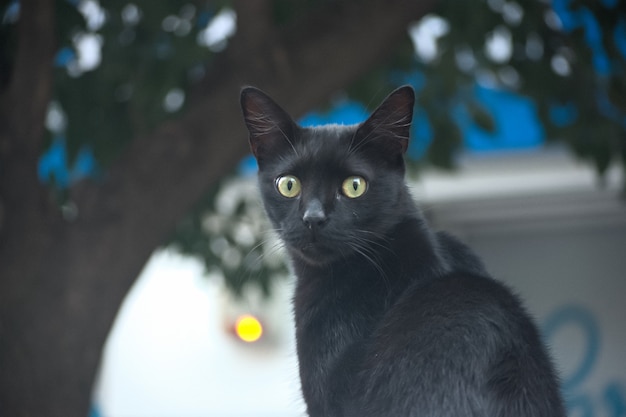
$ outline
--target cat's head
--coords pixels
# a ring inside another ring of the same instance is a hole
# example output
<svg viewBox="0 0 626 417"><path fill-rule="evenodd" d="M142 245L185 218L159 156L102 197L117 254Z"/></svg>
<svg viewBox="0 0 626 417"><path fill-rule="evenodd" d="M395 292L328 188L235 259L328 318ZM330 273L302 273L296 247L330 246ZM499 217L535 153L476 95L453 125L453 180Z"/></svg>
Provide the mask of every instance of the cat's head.
<svg viewBox="0 0 626 417"><path fill-rule="evenodd" d="M241 103L246 124L250 133L250 146L259 164L259 183L266 212L291 254L310 264L326 264L338 258L359 254L366 257L375 257L374 249L386 239L385 234L398 223L412 206L404 182L404 154L407 149L414 102L414 93L411 87L401 87L390 94L365 122L352 126L331 125L309 128L299 127L284 110L262 91L249 87L241 92Z"/></svg>

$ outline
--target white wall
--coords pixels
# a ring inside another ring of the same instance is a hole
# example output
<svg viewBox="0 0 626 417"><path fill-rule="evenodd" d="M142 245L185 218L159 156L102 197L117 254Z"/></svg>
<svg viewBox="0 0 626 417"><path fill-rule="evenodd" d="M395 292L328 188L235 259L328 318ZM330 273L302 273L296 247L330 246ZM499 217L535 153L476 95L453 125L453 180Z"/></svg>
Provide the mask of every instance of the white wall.
<svg viewBox="0 0 626 417"><path fill-rule="evenodd" d="M247 345L236 340L229 331L233 314L259 309L257 304L250 306L230 302L217 278L203 277L203 267L199 261L181 256L171 251L158 251L152 258L126 299L106 346L94 402L103 417L291 417L304 415L300 395L289 302L291 288L286 281L279 282L275 290L276 299L270 306L260 306L272 326L266 343Z"/></svg>

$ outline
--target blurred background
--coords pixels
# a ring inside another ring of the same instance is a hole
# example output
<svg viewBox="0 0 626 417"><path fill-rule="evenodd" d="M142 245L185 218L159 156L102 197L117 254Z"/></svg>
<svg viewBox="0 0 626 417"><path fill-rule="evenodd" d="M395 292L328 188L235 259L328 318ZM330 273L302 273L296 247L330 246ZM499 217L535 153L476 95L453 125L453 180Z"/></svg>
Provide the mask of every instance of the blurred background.
<svg viewBox="0 0 626 417"><path fill-rule="evenodd" d="M433 227L452 231L480 253L492 275L510 284L523 298L555 355L570 417L626 417L626 193L626 2L617 0L485 1L464 2L452 0L287 1L59 0L46 2L6 0L0 2L0 415L49 415L105 417L303 416L290 306L293 283L280 244L266 222L255 184L256 165L250 154L237 100L241 86L256 85L277 99L302 125L361 122L395 86L411 84L418 93L411 142L407 155L409 184Z"/></svg>

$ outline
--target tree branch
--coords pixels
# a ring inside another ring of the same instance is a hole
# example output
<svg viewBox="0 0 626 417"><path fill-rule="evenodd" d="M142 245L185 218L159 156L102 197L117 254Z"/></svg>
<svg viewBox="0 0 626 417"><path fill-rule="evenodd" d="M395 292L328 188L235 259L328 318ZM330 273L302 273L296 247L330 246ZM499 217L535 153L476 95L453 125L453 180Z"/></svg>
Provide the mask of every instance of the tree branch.
<svg viewBox="0 0 626 417"><path fill-rule="evenodd" d="M259 0L252 2L244 0L234 0L233 6L237 16L238 35L235 39L231 47L242 53L250 52L268 42L272 40L274 32L274 28L272 20L272 2L269 0Z"/></svg>
<svg viewBox="0 0 626 417"><path fill-rule="evenodd" d="M2 241L7 240L6 234L9 227L15 231L14 237L24 233L26 228L32 229L41 225L43 215L47 214L46 205L42 200L42 188L38 181L36 169L44 134L44 121L52 90L52 66L55 49L55 12L54 1L22 0L20 4L20 17L17 28L18 36L17 52L12 72L9 76L9 84L0 97L0 251Z"/></svg>
<svg viewBox="0 0 626 417"><path fill-rule="evenodd" d="M13 233L5 245L0 238L0 369L0 402L9 415L85 415L92 390L89 384L95 374L104 342L124 297L154 249L164 242L179 220L202 195L248 153L247 134L240 114L238 93L242 85L252 84L268 90L295 116L327 100L333 93L358 78L391 53L394 43L406 35L406 25L429 10L430 1L400 0L354 0L350 2L328 2L296 27L285 28L278 34L244 25L243 14L238 33L225 53L213 62L206 79L182 117L165 123L150 134L136 138L100 181L77 184L69 191L78 208L78 217L70 222L49 222L47 234L43 238L35 231L24 239ZM23 0L23 35L29 38L21 41L19 62L10 92L16 107L30 115L27 120L36 126L11 127L12 141L26 144L29 151L36 149L40 141L49 85L52 48L48 37L54 32L49 20L51 1ZM41 211L41 204L36 201L19 202L20 194L10 195L15 207ZM19 174L35 180L35 158ZM20 176L9 179L1 173L0 192ZM27 50L39 50L38 41L44 44L39 60ZM321 16L328 16L329 22L320 29ZM249 50L245 43L255 42L255 48ZM19 113L11 113L11 119L19 120Z"/></svg>
<svg viewBox="0 0 626 417"><path fill-rule="evenodd" d="M18 34L17 53L10 77L10 85L0 99L2 109L5 116L3 120L6 124L2 131L2 140L15 142L13 146L25 147L30 152L39 153L43 134L43 120L50 98L52 87L52 66L56 43L55 35L56 31L54 1L21 0L20 5L20 17L17 28ZM6 143L0 149L7 153ZM41 121L33 124L33 120Z"/></svg>

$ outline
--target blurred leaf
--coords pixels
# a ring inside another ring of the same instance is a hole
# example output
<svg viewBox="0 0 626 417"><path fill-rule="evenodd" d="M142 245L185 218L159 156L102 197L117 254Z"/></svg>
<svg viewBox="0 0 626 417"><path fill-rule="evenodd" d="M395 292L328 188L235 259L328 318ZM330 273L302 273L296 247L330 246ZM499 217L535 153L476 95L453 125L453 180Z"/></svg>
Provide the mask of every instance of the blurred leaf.
<svg viewBox="0 0 626 417"><path fill-rule="evenodd" d="M436 118L430 120L433 125L434 136L433 142L428 150L428 159L433 165L440 168L449 169L455 168L455 157L458 152L462 142L462 135L457 125L445 118Z"/></svg>
<svg viewBox="0 0 626 417"><path fill-rule="evenodd" d="M73 35L81 31L86 31L86 21L83 15L79 11L76 6L69 1L65 0L56 0L55 2L57 18L57 24L58 38L62 44L71 40Z"/></svg>
<svg viewBox="0 0 626 417"><path fill-rule="evenodd" d="M622 113L626 113L626 76L612 76L610 79L608 89L608 96L612 104L618 108Z"/></svg>
<svg viewBox="0 0 626 417"><path fill-rule="evenodd" d="M496 129L495 122L493 118L489 112L481 105L475 101L471 101L466 104L467 109L472 120L477 126L486 131L490 133L494 133Z"/></svg>

